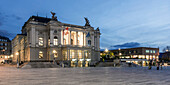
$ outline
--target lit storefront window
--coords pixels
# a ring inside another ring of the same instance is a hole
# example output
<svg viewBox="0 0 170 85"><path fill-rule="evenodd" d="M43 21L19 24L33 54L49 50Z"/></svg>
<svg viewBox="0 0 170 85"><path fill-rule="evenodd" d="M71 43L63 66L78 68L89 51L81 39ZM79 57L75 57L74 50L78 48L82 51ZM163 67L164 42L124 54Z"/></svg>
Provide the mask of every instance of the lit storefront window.
<svg viewBox="0 0 170 85"><path fill-rule="evenodd" d="M67 51L65 50L63 50L63 54L64 60L65 60L69 59L67 57Z"/></svg>
<svg viewBox="0 0 170 85"><path fill-rule="evenodd" d="M43 58L43 52L41 51L39 51L39 58Z"/></svg>
<svg viewBox="0 0 170 85"><path fill-rule="evenodd" d="M58 54L56 50L53 50L54 56L54 58L57 58L58 56Z"/></svg>
<svg viewBox="0 0 170 85"><path fill-rule="evenodd" d="M40 37L39 40L39 45L42 46L43 46L43 38Z"/></svg>
<svg viewBox="0 0 170 85"><path fill-rule="evenodd" d="M75 50L70 50L70 59L74 59L75 57Z"/></svg>
<svg viewBox="0 0 170 85"><path fill-rule="evenodd" d="M80 50L76 51L79 53L77 53L78 55L78 59L81 59L82 57L82 51Z"/></svg>

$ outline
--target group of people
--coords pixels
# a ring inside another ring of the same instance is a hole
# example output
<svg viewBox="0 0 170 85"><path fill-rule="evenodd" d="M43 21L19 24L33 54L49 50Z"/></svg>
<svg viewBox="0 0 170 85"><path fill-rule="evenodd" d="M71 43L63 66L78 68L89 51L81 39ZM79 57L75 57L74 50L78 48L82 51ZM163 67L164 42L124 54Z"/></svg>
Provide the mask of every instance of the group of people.
<svg viewBox="0 0 170 85"><path fill-rule="evenodd" d="M162 61L156 61L157 70L159 70L160 67L162 71L163 68L162 67L164 64L164 60L160 60ZM154 60L150 60L149 63L149 70L152 69L153 61Z"/></svg>

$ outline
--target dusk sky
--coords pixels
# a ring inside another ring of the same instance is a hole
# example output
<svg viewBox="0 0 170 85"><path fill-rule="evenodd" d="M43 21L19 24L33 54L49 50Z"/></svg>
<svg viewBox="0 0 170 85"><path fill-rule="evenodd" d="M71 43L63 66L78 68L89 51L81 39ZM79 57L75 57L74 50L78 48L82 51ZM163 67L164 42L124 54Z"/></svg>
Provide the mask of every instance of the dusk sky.
<svg viewBox="0 0 170 85"><path fill-rule="evenodd" d="M160 50L166 46L170 46L170 0L0 0L0 35L8 37L12 39L21 32L22 27L27 20L28 20L30 16L39 14L38 16L51 18L50 10L51 11L55 12L57 17L60 22L84 26L85 22L84 17L86 17L89 19L90 23L95 29L99 26L101 33L101 48L103 49L107 48L136 47L160 47Z"/></svg>

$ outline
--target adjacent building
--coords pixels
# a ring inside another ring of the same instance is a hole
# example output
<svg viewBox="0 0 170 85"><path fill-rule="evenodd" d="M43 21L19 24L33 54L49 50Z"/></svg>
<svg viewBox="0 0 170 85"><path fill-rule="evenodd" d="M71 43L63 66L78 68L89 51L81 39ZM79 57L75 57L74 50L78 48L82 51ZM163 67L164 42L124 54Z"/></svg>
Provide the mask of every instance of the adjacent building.
<svg viewBox="0 0 170 85"><path fill-rule="evenodd" d="M71 66L80 66L78 67L84 66L88 66L97 62L100 60L100 32L99 28L95 29L90 24L89 20L86 17L85 20L86 21L85 26L74 25L72 24L63 23L57 20L57 18L55 15L55 13L51 12L52 14L52 18L41 17L37 16L31 16L21 29L22 33L17 35L12 41L12 46L13 62L27 62L47 61L51 61L55 60L59 62L61 61L67 63Z"/></svg>
<svg viewBox="0 0 170 85"><path fill-rule="evenodd" d="M2 36L0 36L0 63L5 61L6 60L7 60L12 57L10 55L11 53L11 42L9 38Z"/></svg>
<svg viewBox="0 0 170 85"><path fill-rule="evenodd" d="M110 50L108 51L113 52L114 56L118 56L122 61L131 62L138 64L141 64L141 62L144 66L147 65L149 60L151 60L158 61L159 59L159 48L142 47L137 47L135 48L120 49L114 50ZM105 51L101 51L101 55L103 53L107 53Z"/></svg>
<svg viewBox="0 0 170 85"><path fill-rule="evenodd" d="M163 53L160 53L160 56L159 56L161 60L165 60L163 61L168 62L170 61L170 51L167 51Z"/></svg>

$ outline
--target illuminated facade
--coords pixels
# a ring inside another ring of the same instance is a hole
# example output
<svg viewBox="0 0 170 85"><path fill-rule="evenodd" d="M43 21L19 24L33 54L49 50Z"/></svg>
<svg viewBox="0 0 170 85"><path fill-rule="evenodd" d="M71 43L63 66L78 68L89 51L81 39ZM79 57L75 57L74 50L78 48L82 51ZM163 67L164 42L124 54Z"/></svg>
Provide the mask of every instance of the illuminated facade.
<svg viewBox="0 0 170 85"><path fill-rule="evenodd" d="M12 57L10 55L11 53L11 43L10 39L6 37L0 36L0 63L3 62L5 61L3 60L7 60Z"/></svg>
<svg viewBox="0 0 170 85"><path fill-rule="evenodd" d="M86 24L85 26L81 26L63 23L58 21L54 16L53 14L52 18L47 18L35 16L30 17L28 21L25 23L22 29L22 34L17 35L12 41L12 47L13 51L12 52L14 56L13 61L16 62L17 60L21 62L21 61L25 62L26 61L51 61L55 59L57 61L63 61L67 63L72 66L80 66L80 67L89 65L99 61L100 55L100 31L98 27L95 31L94 28L89 25L89 22L86 17ZM17 56L16 53L20 53Z"/></svg>
<svg viewBox="0 0 170 85"><path fill-rule="evenodd" d="M155 61L159 60L159 48L142 47L139 47L135 48L131 48L123 49L113 50L109 50L109 51L114 53L115 56L119 56L119 58L127 62L132 62L137 64L141 63L145 66L147 65L149 60L151 60ZM101 54L104 53L102 50Z"/></svg>

